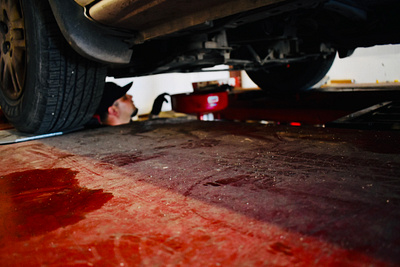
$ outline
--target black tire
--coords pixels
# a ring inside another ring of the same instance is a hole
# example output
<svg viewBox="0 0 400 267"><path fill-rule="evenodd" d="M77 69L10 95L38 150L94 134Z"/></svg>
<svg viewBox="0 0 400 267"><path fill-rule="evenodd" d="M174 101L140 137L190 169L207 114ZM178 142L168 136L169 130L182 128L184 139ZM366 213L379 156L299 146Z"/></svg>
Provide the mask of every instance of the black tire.
<svg viewBox="0 0 400 267"><path fill-rule="evenodd" d="M47 1L41 0L0 0L0 39L1 43L0 74L1 83L0 98L0 105L7 119L20 131L32 133L44 133L69 130L83 125L91 118L100 102L105 81L106 70L104 66L86 59L77 54L67 43L59 30Z"/></svg>
<svg viewBox="0 0 400 267"><path fill-rule="evenodd" d="M324 77L331 67L335 58L335 53L325 58L321 56L317 58L309 59L307 61L295 62L288 64L284 64L255 71L247 71L247 73L252 80L263 90L273 93L295 93L307 90L320 81Z"/></svg>

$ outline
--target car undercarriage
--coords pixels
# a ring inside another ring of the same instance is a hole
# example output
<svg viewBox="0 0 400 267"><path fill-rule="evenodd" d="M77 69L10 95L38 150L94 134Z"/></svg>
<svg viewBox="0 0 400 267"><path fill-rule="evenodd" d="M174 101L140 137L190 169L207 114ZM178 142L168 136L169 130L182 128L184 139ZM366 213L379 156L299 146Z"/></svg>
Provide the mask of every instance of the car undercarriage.
<svg viewBox="0 0 400 267"><path fill-rule="evenodd" d="M0 97L0 105L7 118L21 131L41 133L69 129L82 125L93 115L100 100L106 76L120 77L135 77L154 74L178 72L197 72L216 65L225 64L232 70L245 70L253 81L261 88L272 93L289 94L309 89L323 78L330 68L337 53L341 57L350 56L357 47L400 43L400 17L396 13L400 8L398 0L312 0L302 1L296 0L202 1L161 0L157 1L96 0L51 0L47 1L33 0L2 1L0 17L1 69L2 75Z"/></svg>

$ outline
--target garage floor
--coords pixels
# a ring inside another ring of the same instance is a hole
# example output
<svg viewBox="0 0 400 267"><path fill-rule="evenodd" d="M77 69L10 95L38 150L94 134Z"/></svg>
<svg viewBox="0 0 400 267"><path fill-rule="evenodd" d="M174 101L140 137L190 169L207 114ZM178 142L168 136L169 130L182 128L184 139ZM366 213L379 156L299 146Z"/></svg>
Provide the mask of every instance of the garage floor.
<svg viewBox="0 0 400 267"><path fill-rule="evenodd" d="M137 122L131 125L84 130L51 138L0 146L0 266L255 266L394 266L400 264L400 132L303 127L292 127L226 122L202 122L183 118Z"/></svg>

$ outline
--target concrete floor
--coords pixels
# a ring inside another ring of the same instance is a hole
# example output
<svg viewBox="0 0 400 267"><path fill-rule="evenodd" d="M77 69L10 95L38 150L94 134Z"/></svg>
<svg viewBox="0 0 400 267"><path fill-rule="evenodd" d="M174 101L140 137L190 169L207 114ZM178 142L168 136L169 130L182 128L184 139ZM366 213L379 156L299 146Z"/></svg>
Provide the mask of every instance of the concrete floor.
<svg viewBox="0 0 400 267"><path fill-rule="evenodd" d="M0 266L263 266L400 266L400 131L387 132L318 128L274 126L225 122L204 122L175 119L138 122L131 125L85 130L61 136L9 145L0 146Z"/></svg>

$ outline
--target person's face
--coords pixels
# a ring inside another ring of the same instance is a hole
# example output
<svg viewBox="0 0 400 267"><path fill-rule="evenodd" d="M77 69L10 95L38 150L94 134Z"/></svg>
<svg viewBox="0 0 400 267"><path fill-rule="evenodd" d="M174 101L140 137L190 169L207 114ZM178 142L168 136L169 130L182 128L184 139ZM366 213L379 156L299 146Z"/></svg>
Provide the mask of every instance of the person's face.
<svg viewBox="0 0 400 267"><path fill-rule="evenodd" d="M121 121L125 122L129 122L131 119L132 115L137 109L132 100L132 96L127 94L122 97L118 99L114 102L114 106L115 106L118 108L119 112L119 116Z"/></svg>

